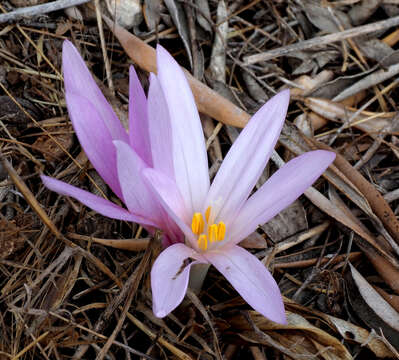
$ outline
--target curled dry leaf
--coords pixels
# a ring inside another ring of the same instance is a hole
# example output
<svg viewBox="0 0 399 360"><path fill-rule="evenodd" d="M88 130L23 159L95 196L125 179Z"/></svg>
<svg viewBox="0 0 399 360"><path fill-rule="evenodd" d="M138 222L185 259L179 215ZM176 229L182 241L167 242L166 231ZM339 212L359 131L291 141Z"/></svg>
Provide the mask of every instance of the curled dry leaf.
<svg viewBox="0 0 399 360"><path fill-rule="evenodd" d="M287 312L287 325L281 325L270 321L255 311L249 311L249 316L254 325L266 335L266 331L269 337L274 340L274 345L279 345L283 348L289 349L294 355L298 356L306 354L307 355L320 356L325 359L352 359L352 357L343 344L335 337L325 331L314 326L303 317L295 313ZM238 315L229 319L229 323L234 330L244 330L246 335L254 340L262 340L262 336L256 336L257 332L252 330L251 325L242 315ZM268 345L273 345L272 340ZM297 346L300 344L304 346Z"/></svg>
<svg viewBox="0 0 399 360"><path fill-rule="evenodd" d="M379 335L380 333L397 349L399 349L399 313L388 303L384 299L368 282L356 269L355 267L350 264L350 270L346 273L347 294L350 303L353 309L361 320L376 331Z"/></svg>
<svg viewBox="0 0 399 360"><path fill-rule="evenodd" d="M382 340L377 337L372 335L369 331L359 326L355 325L350 322L328 315L323 316L329 323L331 325L339 332L342 338L349 342L353 342L361 345L362 346L366 346L379 358L393 358L394 354L393 353Z"/></svg>

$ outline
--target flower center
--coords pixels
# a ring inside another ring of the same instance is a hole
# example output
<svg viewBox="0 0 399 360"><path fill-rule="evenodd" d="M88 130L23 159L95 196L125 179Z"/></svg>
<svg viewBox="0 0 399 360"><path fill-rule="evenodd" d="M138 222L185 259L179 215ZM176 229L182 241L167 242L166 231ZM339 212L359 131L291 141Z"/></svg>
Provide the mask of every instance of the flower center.
<svg viewBox="0 0 399 360"><path fill-rule="evenodd" d="M202 213L198 212L194 213L192 220L191 228L193 233L197 236L197 240L198 246L200 250L205 251L208 249L208 243L212 244L217 241L221 241L225 239L226 227L225 223L221 221L217 224L215 224L211 216L211 206L209 206L205 212L205 220Z"/></svg>

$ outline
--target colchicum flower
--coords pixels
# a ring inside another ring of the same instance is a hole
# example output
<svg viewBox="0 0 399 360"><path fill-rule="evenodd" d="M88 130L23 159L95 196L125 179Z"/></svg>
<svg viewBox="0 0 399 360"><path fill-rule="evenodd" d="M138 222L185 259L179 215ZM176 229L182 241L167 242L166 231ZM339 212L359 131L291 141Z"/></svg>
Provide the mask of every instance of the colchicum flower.
<svg viewBox="0 0 399 360"><path fill-rule="evenodd" d="M267 102L250 120L227 154L212 184L209 179L207 152L200 120L193 96L183 71L167 51L160 46L157 47L157 75L151 74L149 91L146 97L132 67L130 71L129 136L124 130L112 109L99 90L78 53L70 42L64 42L63 61L67 106L76 134L90 161L114 192L128 206L126 210L104 199L60 181L43 176L44 185L56 192L73 197L107 217L138 222L151 231L157 227L165 233L164 250L155 261L151 273L154 315L164 317L179 305L185 296L192 264L212 264L222 273L249 305L269 319L279 323L286 323L283 301L277 284L265 266L253 255L237 244L298 198L326 169L335 157L334 153L319 150L306 153L288 162L251 196L251 193L275 146L285 118L289 101L289 91L283 91Z"/></svg>
<svg viewBox="0 0 399 360"><path fill-rule="evenodd" d="M299 197L325 170L335 158L335 153L319 150L306 153L290 161L282 167L254 194L250 195L276 144L285 118L289 101L289 91L282 91L267 102L250 120L228 152L212 184L210 186L206 147L198 112L190 88L183 72L176 62L162 47L157 46L158 78L165 97L171 125L175 181L154 169L144 169L144 173L166 211L184 233L186 242L169 246L156 259L151 272L151 279L153 299L153 310L156 316L163 317L179 305L185 295L189 279L191 265L199 263L210 263L220 271L249 305L269 319L279 323L286 323L282 297L274 278L257 258L237 244Z"/></svg>

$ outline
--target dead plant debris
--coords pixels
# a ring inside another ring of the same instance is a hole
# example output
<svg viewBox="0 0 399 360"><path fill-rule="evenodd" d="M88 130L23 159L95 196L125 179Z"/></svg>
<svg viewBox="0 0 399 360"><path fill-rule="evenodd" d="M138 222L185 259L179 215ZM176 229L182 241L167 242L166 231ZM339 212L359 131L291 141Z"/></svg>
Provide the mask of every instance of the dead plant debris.
<svg viewBox="0 0 399 360"><path fill-rule="evenodd" d="M397 110L399 61L399 3L388 0L277 0L234 1L230 0L141 0L67 0L5 0L0 3L0 268L0 359L355 359L399 358L399 118ZM156 71L154 47L159 41L185 68L203 120L212 177L239 131L262 103L279 91L290 87L292 96L287 120L278 146L262 177L262 183L280 166L294 156L316 148L335 150L338 158L325 174L296 202L241 243L272 271L284 296L289 324L276 325L250 309L218 272L211 270L199 296L190 291L182 305L165 319L157 319L151 311L150 268L161 248L158 236L152 237L136 224L104 218L74 200L56 195L45 189L39 177L42 172L113 200L114 196L88 162L71 127L66 108L61 67L62 40L69 39L77 46L111 104L126 127L129 65L134 64L146 89L148 71Z"/></svg>

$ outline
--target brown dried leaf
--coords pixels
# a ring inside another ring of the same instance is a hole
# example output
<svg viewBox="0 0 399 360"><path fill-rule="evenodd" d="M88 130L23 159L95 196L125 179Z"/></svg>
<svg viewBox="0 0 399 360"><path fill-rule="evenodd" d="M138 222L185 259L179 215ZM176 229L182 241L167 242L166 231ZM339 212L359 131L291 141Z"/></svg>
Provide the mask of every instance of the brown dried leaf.
<svg viewBox="0 0 399 360"><path fill-rule="evenodd" d="M279 343L288 341L282 345L285 347L290 344L289 350L293 351L295 355L301 355L300 351L308 351L312 350L310 346L305 344L303 349L297 348L296 344L303 343L298 339L305 340L310 340L313 345L317 344L313 351L313 355L318 354L318 344L324 349L319 355L323 358L328 359L352 359L352 357L343 344L336 338L325 331L316 327L311 324L302 316L291 312L286 312L288 325L281 325L270 321L255 311L249 311L250 318L257 327L268 335ZM228 320L230 324L234 329L245 330L251 330L250 324L241 316L236 316ZM281 338L278 334L284 335Z"/></svg>
<svg viewBox="0 0 399 360"><path fill-rule="evenodd" d="M259 249L263 249L267 248L267 243L265 239L258 233L254 232L245 239L240 242L240 246L244 247L245 248Z"/></svg>
<svg viewBox="0 0 399 360"><path fill-rule="evenodd" d="M350 342L354 342L362 346L366 346L379 358L390 358L394 356L392 352L381 339L372 336L372 334L367 330L359 326L353 324L349 322L326 314L325 319L335 328L346 341Z"/></svg>

